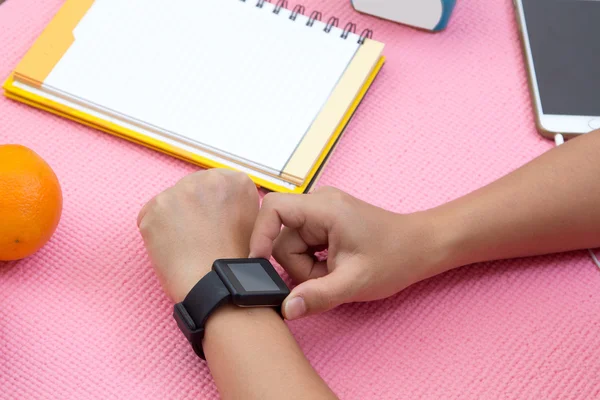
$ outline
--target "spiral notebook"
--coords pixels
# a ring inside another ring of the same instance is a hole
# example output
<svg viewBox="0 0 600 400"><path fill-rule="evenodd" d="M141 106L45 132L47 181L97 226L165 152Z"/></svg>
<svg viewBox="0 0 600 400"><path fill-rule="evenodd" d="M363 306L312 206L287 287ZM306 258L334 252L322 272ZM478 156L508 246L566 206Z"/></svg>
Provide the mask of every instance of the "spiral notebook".
<svg viewBox="0 0 600 400"><path fill-rule="evenodd" d="M303 193L314 184L349 120L383 63L383 44L373 40L370 29L358 31L354 23L341 24L336 17L323 18L319 11L306 12L301 4L288 9L286 0L273 3L262 0L178 0L170 2L155 0L66 0L63 6L22 59L4 85L6 96L207 168L224 167L245 171L260 186L273 191Z"/></svg>

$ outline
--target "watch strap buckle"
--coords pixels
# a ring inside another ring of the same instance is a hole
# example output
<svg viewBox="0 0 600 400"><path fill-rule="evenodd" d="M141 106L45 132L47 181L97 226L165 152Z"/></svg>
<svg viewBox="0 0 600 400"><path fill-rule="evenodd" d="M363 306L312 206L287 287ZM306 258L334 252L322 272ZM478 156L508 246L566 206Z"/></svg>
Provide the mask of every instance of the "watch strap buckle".
<svg viewBox="0 0 600 400"><path fill-rule="evenodd" d="M174 310L173 315L179 328L193 348L196 355L205 361L205 356L201 345L199 346L196 344L201 344L204 336L204 328L197 328L193 320L181 302L174 305Z"/></svg>

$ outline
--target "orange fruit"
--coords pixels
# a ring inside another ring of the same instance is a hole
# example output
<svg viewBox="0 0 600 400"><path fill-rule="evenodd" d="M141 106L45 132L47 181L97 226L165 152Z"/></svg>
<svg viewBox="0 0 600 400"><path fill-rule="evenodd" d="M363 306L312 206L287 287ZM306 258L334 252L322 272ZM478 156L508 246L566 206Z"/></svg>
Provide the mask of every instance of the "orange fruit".
<svg viewBox="0 0 600 400"><path fill-rule="evenodd" d="M38 155L33 151L21 145L0 145L0 261L18 260L32 255L45 245L53 234L59 222L62 210L62 193L57 177L49 165Z"/></svg>

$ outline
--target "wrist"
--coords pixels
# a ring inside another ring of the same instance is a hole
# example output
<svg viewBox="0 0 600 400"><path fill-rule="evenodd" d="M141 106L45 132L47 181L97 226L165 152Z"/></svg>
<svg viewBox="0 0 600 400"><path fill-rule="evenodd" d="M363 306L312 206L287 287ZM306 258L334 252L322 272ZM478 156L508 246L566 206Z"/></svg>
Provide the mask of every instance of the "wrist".
<svg viewBox="0 0 600 400"><path fill-rule="evenodd" d="M229 321L252 315L252 320L261 315L267 318L278 317L282 320L279 310L283 301L290 293L288 287L268 260L262 259L234 258L236 259L219 259L214 262L212 270L197 282L182 302L175 304L173 315L180 329L186 337L199 357L204 358L203 343L205 338L210 337L214 331L221 331L223 325L227 325Z"/></svg>
<svg viewBox="0 0 600 400"><path fill-rule="evenodd" d="M173 270L186 272L181 275L173 278L172 285L169 285L169 292L168 294L175 303L183 301L192 288L206 275L211 271L214 261L218 259L229 258L243 258L248 256L248 251L236 250L230 251L221 251L217 254L207 255L191 260L186 261L184 266L171 268Z"/></svg>
<svg viewBox="0 0 600 400"><path fill-rule="evenodd" d="M231 327L231 323L238 323L240 318L247 320L250 323L255 323L260 319L262 324L266 321L275 321L275 323L282 323L282 319L273 308L261 307L251 308L253 307L239 307L232 304L227 304L216 310L207 320L205 326L205 340L213 335L217 335L221 332L229 330Z"/></svg>
<svg viewBox="0 0 600 400"><path fill-rule="evenodd" d="M445 206L441 206L423 212L423 215L431 229L433 254L435 259L435 275L461 266L473 263L476 260L471 260L471 251L469 245L468 228L464 219L457 213Z"/></svg>
<svg viewBox="0 0 600 400"><path fill-rule="evenodd" d="M207 270L198 268L198 270L182 279L177 281L169 290L169 293L167 293L174 303L179 303L183 301L187 295L191 290L204 276L210 272L210 269Z"/></svg>
<svg viewBox="0 0 600 400"><path fill-rule="evenodd" d="M203 341L203 348L208 361L210 362L215 353L215 343L221 340L230 343L231 339L224 339L224 335L229 335L233 332L239 332L243 329L249 330L264 329L269 326L271 330L285 328L286 326L283 319L271 308L244 308L236 306L231 303L221 307L212 314L206 321ZM250 336L250 332L246 332L246 335ZM247 337L245 340L252 339Z"/></svg>
<svg viewBox="0 0 600 400"><path fill-rule="evenodd" d="M416 233L414 236L415 240L414 247L420 254L416 255L417 262L414 279L415 282L429 278L465 264L466 262L463 252L464 236L456 221L452 221L452 216L439 209L433 209L414 213L407 216L412 220L408 222L413 224L413 229ZM406 247L402 246L402 250L406 251Z"/></svg>

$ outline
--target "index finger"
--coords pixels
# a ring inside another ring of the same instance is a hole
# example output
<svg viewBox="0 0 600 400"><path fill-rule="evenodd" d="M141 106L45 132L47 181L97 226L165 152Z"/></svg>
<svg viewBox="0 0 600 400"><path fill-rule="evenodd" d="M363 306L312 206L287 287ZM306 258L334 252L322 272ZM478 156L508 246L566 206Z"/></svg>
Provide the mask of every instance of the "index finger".
<svg viewBox="0 0 600 400"><path fill-rule="evenodd" d="M308 216L314 217L318 217L319 209L315 207L309 195L270 193L264 199L256 221L250 242L250 257L268 258L272 255L273 243L280 233L282 225L286 226L293 229L300 229L306 222Z"/></svg>

